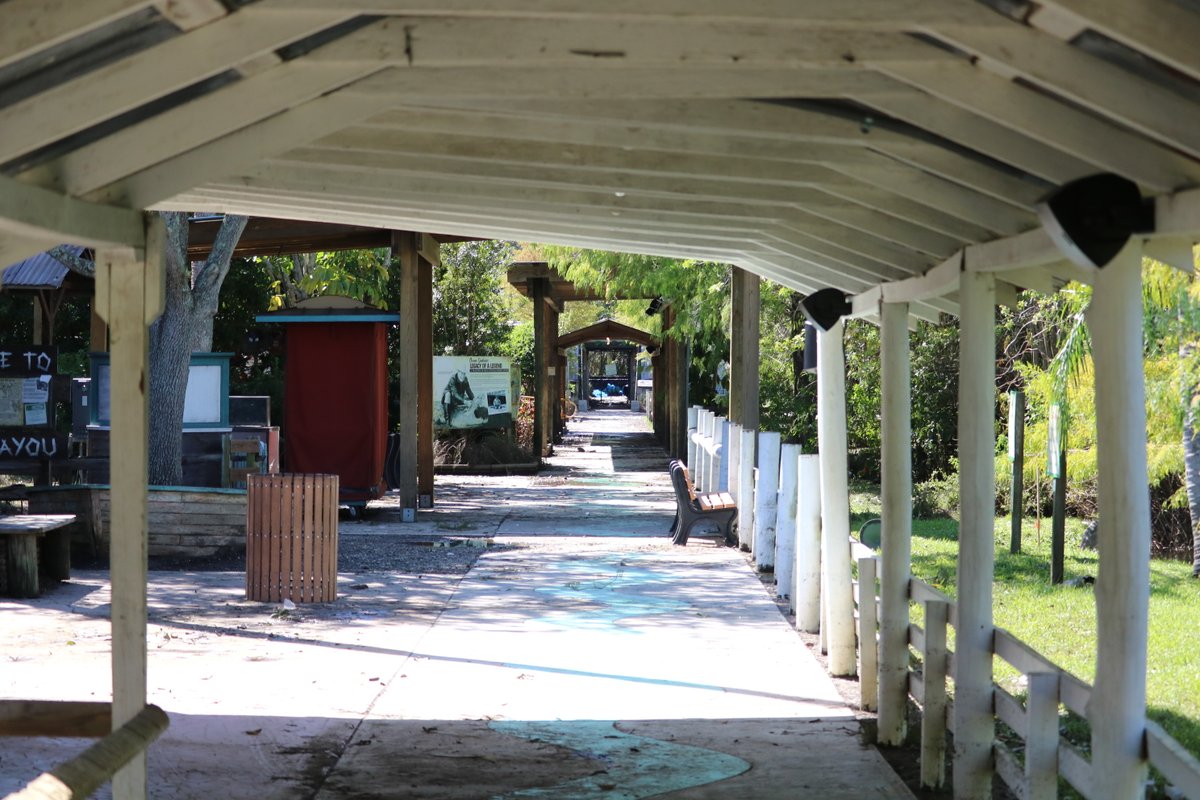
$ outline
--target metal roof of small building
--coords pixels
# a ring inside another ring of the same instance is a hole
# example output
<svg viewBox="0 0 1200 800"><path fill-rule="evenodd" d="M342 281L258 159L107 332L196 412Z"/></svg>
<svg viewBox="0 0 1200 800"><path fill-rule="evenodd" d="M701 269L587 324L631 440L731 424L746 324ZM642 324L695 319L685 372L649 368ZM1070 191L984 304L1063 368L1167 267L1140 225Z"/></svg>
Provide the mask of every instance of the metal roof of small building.
<svg viewBox="0 0 1200 800"><path fill-rule="evenodd" d="M47 252L42 252L7 267L0 276L0 288L12 290L55 289L60 288L69 275L71 271L57 259ZM86 248L65 244L64 248L79 256Z"/></svg>

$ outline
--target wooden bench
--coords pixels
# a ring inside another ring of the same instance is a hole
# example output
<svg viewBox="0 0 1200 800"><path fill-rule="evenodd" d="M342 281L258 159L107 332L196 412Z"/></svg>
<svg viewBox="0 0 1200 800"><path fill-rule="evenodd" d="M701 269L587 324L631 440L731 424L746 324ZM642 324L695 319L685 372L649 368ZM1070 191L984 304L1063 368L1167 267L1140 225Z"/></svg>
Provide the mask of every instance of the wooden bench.
<svg viewBox="0 0 1200 800"><path fill-rule="evenodd" d="M692 527L700 521L715 524L726 545L731 545L736 542L732 533L732 525L737 515L736 501L728 492L697 493L685 465L677 460L672 462L669 469L677 504L677 513L671 529L674 544L686 545Z"/></svg>
<svg viewBox="0 0 1200 800"><path fill-rule="evenodd" d="M39 571L54 581L67 580L70 576L70 537L66 527L75 521L76 517L72 514L34 515L18 515L0 516L0 540L4 541L6 560L4 595L20 598L38 597L41 592ZM38 540L45 536L41 549L40 570Z"/></svg>

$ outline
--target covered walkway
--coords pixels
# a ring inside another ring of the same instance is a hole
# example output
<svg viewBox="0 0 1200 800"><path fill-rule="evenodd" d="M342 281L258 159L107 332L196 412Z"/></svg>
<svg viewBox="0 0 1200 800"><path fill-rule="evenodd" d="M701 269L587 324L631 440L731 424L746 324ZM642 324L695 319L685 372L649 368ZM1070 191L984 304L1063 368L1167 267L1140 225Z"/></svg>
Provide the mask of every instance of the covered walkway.
<svg viewBox="0 0 1200 800"><path fill-rule="evenodd" d="M455 514L401 526L386 509L367 523L342 523L343 550L356 538L375 536L447 542L488 537L492 542L466 576L376 569L340 572L339 601L281 614L276 606L243 601L241 572L150 573L150 700L169 712L173 725L149 753L150 795L175 798L546 798L792 798L813 790L832 798L905 798L911 796L874 749L861 747L856 720L810 652L786 622L739 551L696 539L686 548L673 547L665 535L673 511L663 470L665 459L641 415L611 411L581 415L548 472L535 477L448 479L438 488ZM109 587L106 573L90 571L37 600L4 603L3 651L20 654L5 665L6 681L30 698L93 699L107 694ZM1 794L81 748L78 740L7 740L0 772ZM470 530L437 529L439 522L475 518Z"/></svg>

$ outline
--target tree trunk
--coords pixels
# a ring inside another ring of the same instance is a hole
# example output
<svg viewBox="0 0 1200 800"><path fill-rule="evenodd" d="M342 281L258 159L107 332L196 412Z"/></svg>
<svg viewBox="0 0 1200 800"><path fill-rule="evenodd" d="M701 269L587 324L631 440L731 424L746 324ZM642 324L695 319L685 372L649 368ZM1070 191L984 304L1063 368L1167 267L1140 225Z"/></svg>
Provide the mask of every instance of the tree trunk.
<svg viewBox="0 0 1200 800"><path fill-rule="evenodd" d="M163 314L150 328L150 383L149 479L152 485L182 485L182 438L184 407L191 352L211 349L213 318L216 312L220 288L227 273L234 248L249 218L226 216L218 233L210 257L202 264L191 264L187 257L188 215L183 212L164 213L167 235L165 282L166 301Z"/></svg>
<svg viewBox="0 0 1200 800"><path fill-rule="evenodd" d="M1193 577L1200 577L1200 433L1196 429L1196 410L1200 397L1195 386L1185 396L1186 405L1183 432L1183 444L1185 475L1185 483L1193 540Z"/></svg>

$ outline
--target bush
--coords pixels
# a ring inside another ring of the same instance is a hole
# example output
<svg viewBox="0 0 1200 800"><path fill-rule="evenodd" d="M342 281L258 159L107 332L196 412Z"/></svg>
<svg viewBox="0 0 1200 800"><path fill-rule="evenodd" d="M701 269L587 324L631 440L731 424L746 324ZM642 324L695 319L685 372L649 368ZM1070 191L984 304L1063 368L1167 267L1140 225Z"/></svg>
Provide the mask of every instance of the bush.
<svg viewBox="0 0 1200 800"><path fill-rule="evenodd" d="M948 474L936 474L928 480L914 485L913 492L913 514L915 518L957 517L960 502L959 487L959 479L956 460L952 460L955 472Z"/></svg>

